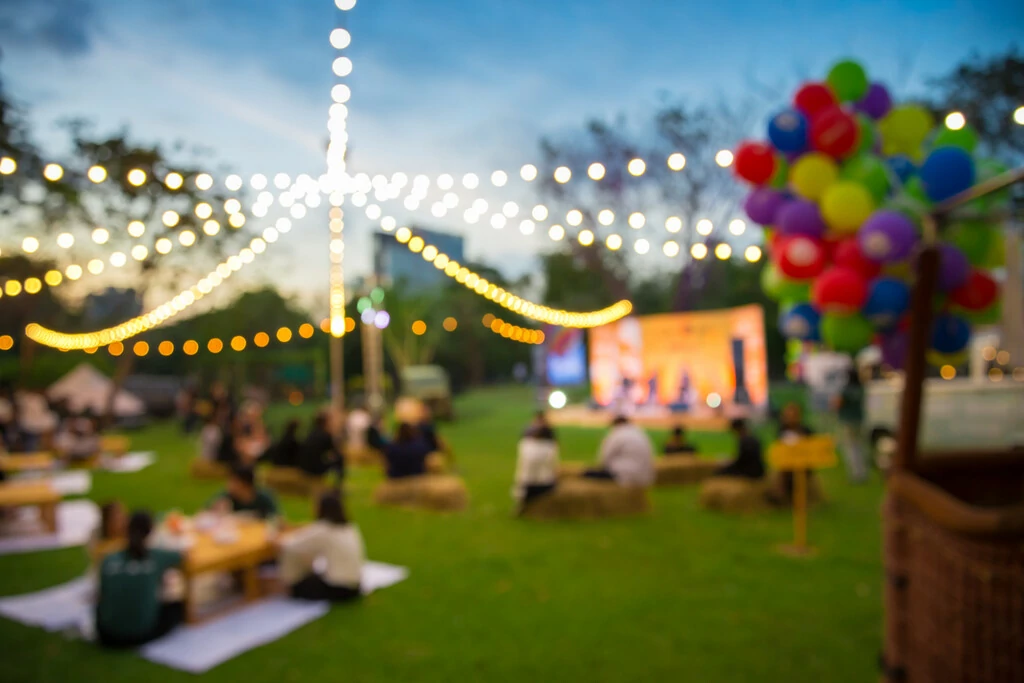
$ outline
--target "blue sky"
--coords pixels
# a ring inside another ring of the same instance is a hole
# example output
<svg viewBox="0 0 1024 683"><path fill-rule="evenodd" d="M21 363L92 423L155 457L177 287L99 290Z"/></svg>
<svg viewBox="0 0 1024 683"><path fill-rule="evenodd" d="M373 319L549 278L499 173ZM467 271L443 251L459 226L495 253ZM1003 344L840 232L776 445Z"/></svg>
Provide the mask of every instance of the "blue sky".
<svg viewBox="0 0 1024 683"><path fill-rule="evenodd" d="M360 0L348 16L351 35L350 170L372 173L487 173L536 159L539 136L572 130L590 117L641 113L652 107L660 90L702 101L743 97L755 79L788 94L803 78L820 78L834 59L853 55L904 98L922 91L925 81L973 52L988 54L1002 50L1024 35L1024 4L1010 1L967 2L962 0L763 3L732 0L697 2L678 0ZM1 69L8 89L29 107L41 140L57 154L64 143L54 123L67 116L86 116L108 131L127 123L141 140L183 140L214 149L216 165L242 172L320 173L333 55L327 37L338 14L330 0L6 0L0 4ZM277 257L282 265L303 263L293 288L309 290L326 280L326 217L314 210ZM467 235L469 253L523 271L545 237L522 238L515 230L433 223ZM369 258L369 221L353 219L348 226L350 272L359 272Z"/></svg>

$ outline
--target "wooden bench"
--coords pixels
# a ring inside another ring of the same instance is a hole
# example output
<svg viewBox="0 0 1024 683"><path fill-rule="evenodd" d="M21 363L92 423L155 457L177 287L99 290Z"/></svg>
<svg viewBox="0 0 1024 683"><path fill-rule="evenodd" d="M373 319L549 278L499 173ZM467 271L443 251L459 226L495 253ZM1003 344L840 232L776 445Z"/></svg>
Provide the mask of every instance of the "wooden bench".
<svg viewBox="0 0 1024 683"><path fill-rule="evenodd" d="M61 496L48 482L43 481L39 482L20 482L0 484L0 508L13 508L34 506L39 508L40 516L46 529L53 534L57 532L56 506L61 501Z"/></svg>
<svg viewBox="0 0 1024 683"><path fill-rule="evenodd" d="M326 487L324 478L311 476L296 468L271 466L261 469L259 473L260 479L263 485L283 495L291 495L305 497L313 497Z"/></svg>
<svg viewBox="0 0 1024 683"><path fill-rule="evenodd" d="M655 464L655 486L683 486L697 484L710 477L725 462L721 460L701 458L695 455L669 455L656 459Z"/></svg>
<svg viewBox="0 0 1024 683"><path fill-rule="evenodd" d="M560 480L552 492L531 501L522 509L522 517L541 519L590 519L639 515L650 512L650 502L646 488L622 486L611 481L567 476Z"/></svg>
<svg viewBox="0 0 1024 683"><path fill-rule="evenodd" d="M379 505L419 508L437 511L457 511L465 509L468 505L468 492L461 478L450 475L429 475L386 480L374 490L374 501Z"/></svg>
<svg viewBox="0 0 1024 683"><path fill-rule="evenodd" d="M225 480L228 476L230 471L228 466L222 463L201 458L195 458L190 462L189 469L189 473L192 478L202 480Z"/></svg>
<svg viewBox="0 0 1024 683"><path fill-rule="evenodd" d="M0 470L10 473L49 470L53 468L54 464L54 458L50 453L44 452L35 452L37 453L14 454L6 454L0 455Z"/></svg>

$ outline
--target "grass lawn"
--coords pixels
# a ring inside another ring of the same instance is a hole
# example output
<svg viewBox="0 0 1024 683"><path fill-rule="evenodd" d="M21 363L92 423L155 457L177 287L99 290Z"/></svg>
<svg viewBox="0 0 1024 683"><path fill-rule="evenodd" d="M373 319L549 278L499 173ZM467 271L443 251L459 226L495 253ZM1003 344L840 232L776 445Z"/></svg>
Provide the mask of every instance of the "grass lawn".
<svg viewBox="0 0 1024 683"><path fill-rule="evenodd" d="M529 389L494 389L463 396L457 406L459 421L441 429L454 448L473 500L467 513L444 515L374 508L369 499L380 473L367 470L352 471L348 480L350 513L363 529L371 559L410 566L411 579L367 598L362 604L335 607L329 615L276 642L229 661L204 677L216 681L699 681L860 682L876 679L881 627L880 483L851 487L838 469L823 475L829 504L811 515L811 538L820 551L816 558L799 560L778 555L772 547L791 538L790 517L784 512L749 518L724 517L700 510L695 488L654 490L654 514L642 519L569 523L522 521L511 516L510 490L516 439L532 411ZM151 664L130 653L112 653L0 619L1 681L186 681L195 677ZM116 496L132 506L195 511L219 488L214 484L193 482L185 474L194 444L169 423L135 434L133 448L158 450L159 463L137 474L96 473L91 497L99 502ZM0 595L43 589L81 574L87 565L82 549L0 557ZM597 431L561 429L562 459L592 459L602 433ZM693 439L709 453L727 451L730 443L723 435L695 434ZM292 520L309 517L309 503L289 498L284 506ZM275 409L271 421L279 423L296 408Z"/></svg>

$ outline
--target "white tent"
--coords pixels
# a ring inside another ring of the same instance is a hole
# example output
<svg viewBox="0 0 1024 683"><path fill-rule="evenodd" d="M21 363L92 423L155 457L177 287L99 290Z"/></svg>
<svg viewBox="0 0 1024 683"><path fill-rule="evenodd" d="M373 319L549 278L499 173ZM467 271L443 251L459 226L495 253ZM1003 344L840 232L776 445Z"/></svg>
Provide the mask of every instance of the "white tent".
<svg viewBox="0 0 1024 683"><path fill-rule="evenodd" d="M97 415L105 414L110 394L114 387L113 381L99 372L90 364L82 363L48 388L47 395L52 401L66 400L70 411L76 413L88 410ZM118 390L114 399L113 410L115 418L126 418L142 416L145 412L145 404L138 397L124 390Z"/></svg>

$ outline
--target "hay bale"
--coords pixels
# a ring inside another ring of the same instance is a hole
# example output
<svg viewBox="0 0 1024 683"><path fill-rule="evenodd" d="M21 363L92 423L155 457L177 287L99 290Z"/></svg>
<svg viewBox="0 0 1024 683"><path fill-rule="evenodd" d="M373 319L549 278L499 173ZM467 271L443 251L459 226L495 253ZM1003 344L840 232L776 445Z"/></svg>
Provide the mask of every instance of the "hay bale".
<svg viewBox="0 0 1024 683"><path fill-rule="evenodd" d="M765 479L757 480L739 477L712 477L707 479L702 483L700 493L700 503L705 509L728 513L750 513L764 511L771 507L768 497L770 482Z"/></svg>
<svg viewBox="0 0 1024 683"><path fill-rule="evenodd" d="M717 460L705 459L690 455L669 455L655 461L655 486L684 486L699 483L710 477L723 463Z"/></svg>
<svg viewBox="0 0 1024 683"><path fill-rule="evenodd" d="M346 465L361 466L369 466L373 467L380 466L384 463L384 455L378 450L364 445L363 447L346 449L344 456Z"/></svg>
<svg viewBox="0 0 1024 683"><path fill-rule="evenodd" d="M280 494L307 497L312 497L318 494L325 486L323 478L311 476L296 468L280 467L268 467L261 470L260 477L262 484Z"/></svg>
<svg viewBox="0 0 1024 683"><path fill-rule="evenodd" d="M783 481L784 472L774 472L771 476L769 488L769 499L785 507L789 507L793 502L785 495L785 487ZM808 505L818 505L825 502L825 497L821 482L821 477L813 474L807 478L807 501Z"/></svg>
<svg viewBox="0 0 1024 683"><path fill-rule="evenodd" d="M384 481L374 490L374 501L379 505L399 506L440 511L457 511L465 509L468 505L468 492L461 478L450 475L425 475Z"/></svg>
<svg viewBox="0 0 1024 683"><path fill-rule="evenodd" d="M650 504L646 489L638 487L624 487L610 481L577 477L562 479L551 493L531 501L523 508L522 516L537 519L590 519L638 515L649 512Z"/></svg>
<svg viewBox="0 0 1024 683"><path fill-rule="evenodd" d="M590 465L587 463L579 461L561 461L558 467L558 476L559 480L576 478L580 477L583 473Z"/></svg>
<svg viewBox="0 0 1024 683"><path fill-rule="evenodd" d="M449 457L443 452L436 451L431 453L427 456L425 464L427 473L432 474L443 474L449 470Z"/></svg>
<svg viewBox="0 0 1024 683"><path fill-rule="evenodd" d="M227 478L229 474L229 468L222 463L201 458L194 458L189 465L189 473L192 478L203 480L223 480Z"/></svg>

